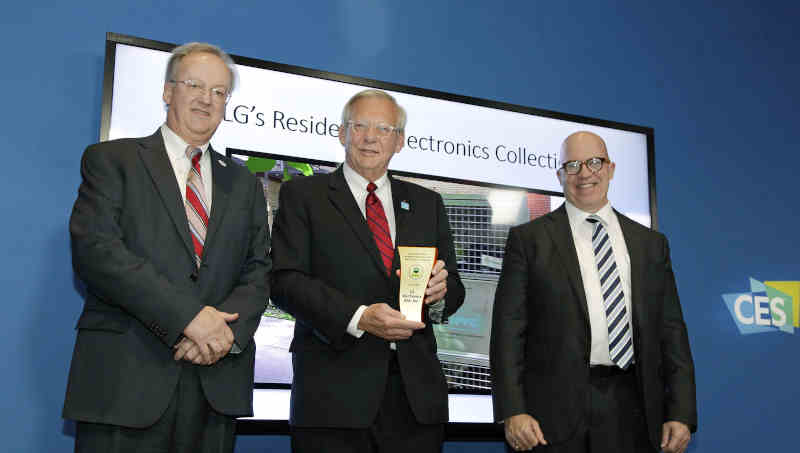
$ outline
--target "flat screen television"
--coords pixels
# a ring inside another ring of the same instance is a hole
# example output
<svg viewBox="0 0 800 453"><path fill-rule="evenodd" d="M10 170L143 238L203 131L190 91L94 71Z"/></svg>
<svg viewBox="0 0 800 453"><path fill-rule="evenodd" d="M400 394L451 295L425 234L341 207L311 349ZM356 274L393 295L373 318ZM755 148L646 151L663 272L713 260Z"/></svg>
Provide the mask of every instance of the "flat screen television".
<svg viewBox="0 0 800 453"><path fill-rule="evenodd" d="M270 224L278 207L278 193L284 181L332 171L344 160L344 150L339 141L341 108L352 95L365 88L379 88L392 94L408 113L404 149L390 161L393 174L441 193L454 237L458 268L467 289L465 304L445 325L435 325L438 354L450 388L450 438L472 438L493 432L488 351L492 308L509 228L555 210L564 200L556 175L561 143L571 133L581 130L593 131L605 139L612 160L616 162L615 179L608 196L618 210L642 224L654 227L656 223L654 168L654 133L652 128L556 112L232 55L237 65L238 83L226 108L226 114L212 140L213 148L248 168L262 180ZM111 33L107 37L100 140L149 135L165 121L165 107L161 98L166 64L173 44ZM256 336L255 416L239 424L240 432L286 431L292 362L288 348L292 338L294 319L269 303Z"/></svg>

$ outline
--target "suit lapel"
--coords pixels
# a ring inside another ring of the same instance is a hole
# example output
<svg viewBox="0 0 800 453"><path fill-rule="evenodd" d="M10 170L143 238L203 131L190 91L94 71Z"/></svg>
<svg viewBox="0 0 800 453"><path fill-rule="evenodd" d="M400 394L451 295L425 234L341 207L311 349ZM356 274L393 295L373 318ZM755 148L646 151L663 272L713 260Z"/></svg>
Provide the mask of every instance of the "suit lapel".
<svg viewBox="0 0 800 453"><path fill-rule="evenodd" d="M566 269L569 283L578 299L579 308L583 314L588 324L588 309L587 302L575 246L569 221L565 206L563 205L548 216L552 221L546 224L548 230L556 246L556 250L561 257Z"/></svg>
<svg viewBox="0 0 800 453"><path fill-rule="evenodd" d="M642 305L643 298L641 292L643 281L644 246L641 241L642 237L635 230L636 225L631 224L633 221L615 210L623 235L630 260L631 292L629 296L631 299L632 319L634 323L634 334L638 334L638 328L641 324L642 310L644 307Z"/></svg>
<svg viewBox="0 0 800 453"><path fill-rule="evenodd" d="M405 233L408 227L407 222L413 211L414 206L408 199L407 186L401 181L396 180L389 174L389 180L391 183L391 187L394 213L396 226L395 231L396 231L394 243L395 249L401 244L401 240L405 237ZM395 259L399 259L396 252Z"/></svg>
<svg viewBox="0 0 800 453"><path fill-rule="evenodd" d="M193 259L194 255L183 199L176 180L174 171L169 160L160 130L150 136L139 140L141 147L139 151L140 156L169 215L184 244L187 251Z"/></svg>
<svg viewBox="0 0 800 453"><path fill-rule="evenodd" d="M209 146L208 150L212 169L212 189L211 212L209 218L209 223L205 242L204 251L211 247L224 217L227 213L230 202L230 194L232 190L233 176L233 170L220 164L219 157L215 151Z"/></svg>
<svg viewBox="0 0 800 453"><path fill-rule="evenodd" d="M386 274L385 269L371 231L368 226L362 214L344 177L343 171L341 167L329 175L329 186L328 195L330 200L334 206L341 214L353 230L356 236L372 258L374 263L381 271L382 276Z"/></svg>

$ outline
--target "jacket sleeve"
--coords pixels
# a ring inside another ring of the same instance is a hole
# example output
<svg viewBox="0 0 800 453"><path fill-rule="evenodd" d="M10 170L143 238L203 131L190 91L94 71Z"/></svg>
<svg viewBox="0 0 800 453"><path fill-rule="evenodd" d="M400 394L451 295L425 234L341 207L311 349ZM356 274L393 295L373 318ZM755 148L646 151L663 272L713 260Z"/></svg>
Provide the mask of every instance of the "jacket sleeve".
<svg viewBox="0 0 800 453"><path fill-rule="evenodd" d="M465 298L465 288L458 272L457 261L451 228L449 222L441 195L437 194L437 224L438 228L437 235L437 247L440 253L439 258L444 261L448 272L447 285L447 291L444 298L445 304L440 322L445 322L447 318L457 311L463 303Z"/></svg>
<svg viewBox="0 0 800 453"><path fill-rule="evenodd" d="M495 421L501 421L511 416L527 412L526 405L524 382L526 334L528 321L527 310L529 263L519 233L519 229L515 227L510 230L506 245L504 261L494 300L490 346L490 361L492 376L492 392Z"/></svg>
<svg viewBox="0 0 800 453"><path fill-rule="evenodd" d="M302 191L300 186L291 180L281 187L279 198L279 209L273 225L273 243L271 253L273 263L272 288L272 299L275 304L295 317L298 322L312 330L317 338L337 349L344 349L353 343L354 339L346 330L349 322L360 304L326 283L312 273L312 231L314 227L325 227L321 225L312 225L309 199L313 194Z"/></svg>
<svg viewBox="0 0 800 453"><path fill-rule="evenodd" d="M663 235L659 235L662 240L664 271L666 275L663 308L663 321L660 340L661 344L663 370L666 388L664 407L665 421L680 421L689 426L691 431L695 432L697 427L696 391L694 366L686 327L683 317L671 262L668 241Z"/></svg>
<svg viewBox="0 0 800 453"><path fill-rule="evenodd" d="M175 344L185 327L203 307L195 289L188 285L180 286L171 282L158 272L147 258L133 253L126 245L121 225L126 178L134 163L124 159L136 154L127 149L128 157L111 149L107 146L93 145L86 149L81 162L82 181L72 213L70 224L74 268L79 277L88 285L88 290L102 302L122 310L136 318L149 328L169 347Z"/></svg>

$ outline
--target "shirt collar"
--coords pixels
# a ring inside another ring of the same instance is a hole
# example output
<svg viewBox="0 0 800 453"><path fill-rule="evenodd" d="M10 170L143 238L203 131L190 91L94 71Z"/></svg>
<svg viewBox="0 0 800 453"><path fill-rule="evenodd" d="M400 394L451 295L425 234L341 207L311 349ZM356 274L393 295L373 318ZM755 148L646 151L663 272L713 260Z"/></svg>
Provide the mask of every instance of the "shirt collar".
<svg viewBox="0 0 800 453"><path fill-rule="evenodd" d="M164 139L166 149L172 160L175 160L182 157L187 158L185 153L186 149L189 145L178 135L170 129L168 125L164 123L161 128L161 132ZM209 144L206 143L199 147L204 154L208 148Z"/></svg>
<svg viewBox="0 0 800 453"><path fill-rule="evenodd" d="M356 187L365 192L368 184L370 181L365 178L358 173L345 161L342 166L345 179L348 184L352 187ZM372 181L377 186L376 191L380 191L389 180L386 171L381 177L374 181Z"/></svg>
<svg viewBox="0 0 800 453"><path fill-rule="evenodd" d="M565 203L566 209L570 224L574 226L581 225L593 213L586 212L573 205L570 201L566 200ZM613 209L609 201L603 207L593 214L600 218L604 226L609 225L614 215Z"/></svg>

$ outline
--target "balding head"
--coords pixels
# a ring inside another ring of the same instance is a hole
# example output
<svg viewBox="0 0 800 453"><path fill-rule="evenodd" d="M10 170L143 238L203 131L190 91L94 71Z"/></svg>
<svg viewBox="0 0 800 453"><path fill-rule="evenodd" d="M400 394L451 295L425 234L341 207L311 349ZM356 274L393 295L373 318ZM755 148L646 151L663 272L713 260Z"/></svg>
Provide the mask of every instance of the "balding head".
<svg viewBox="0 0 800 453"><path fill-rule="evenodd" d="M578 131L568 136L562 143L560 157L562 163L573 159L567 157L568 149L571 147L584 146L593 146L597 149L602 149L602 156L598 155L597 157L602 157L609 158L605 141L598 135L588 131Z"/></svg>
<svg viewBox="0 0 800 453"><path fill-rule="evenodd" d="M568 136L561 145L561 157L562 167L558 171L558 177L564 191L565 196L570 203L585 212L595 213L609 202L607 196L610 182L614 174L615 164L610 161L605 142L599 135L586 131L579 131ZM580 162L577 174L568 175L565 167L566 163L574 161ZM603 159L601 166L595 172L586 165L586 161L593 158L599 158Z"/></svg>

